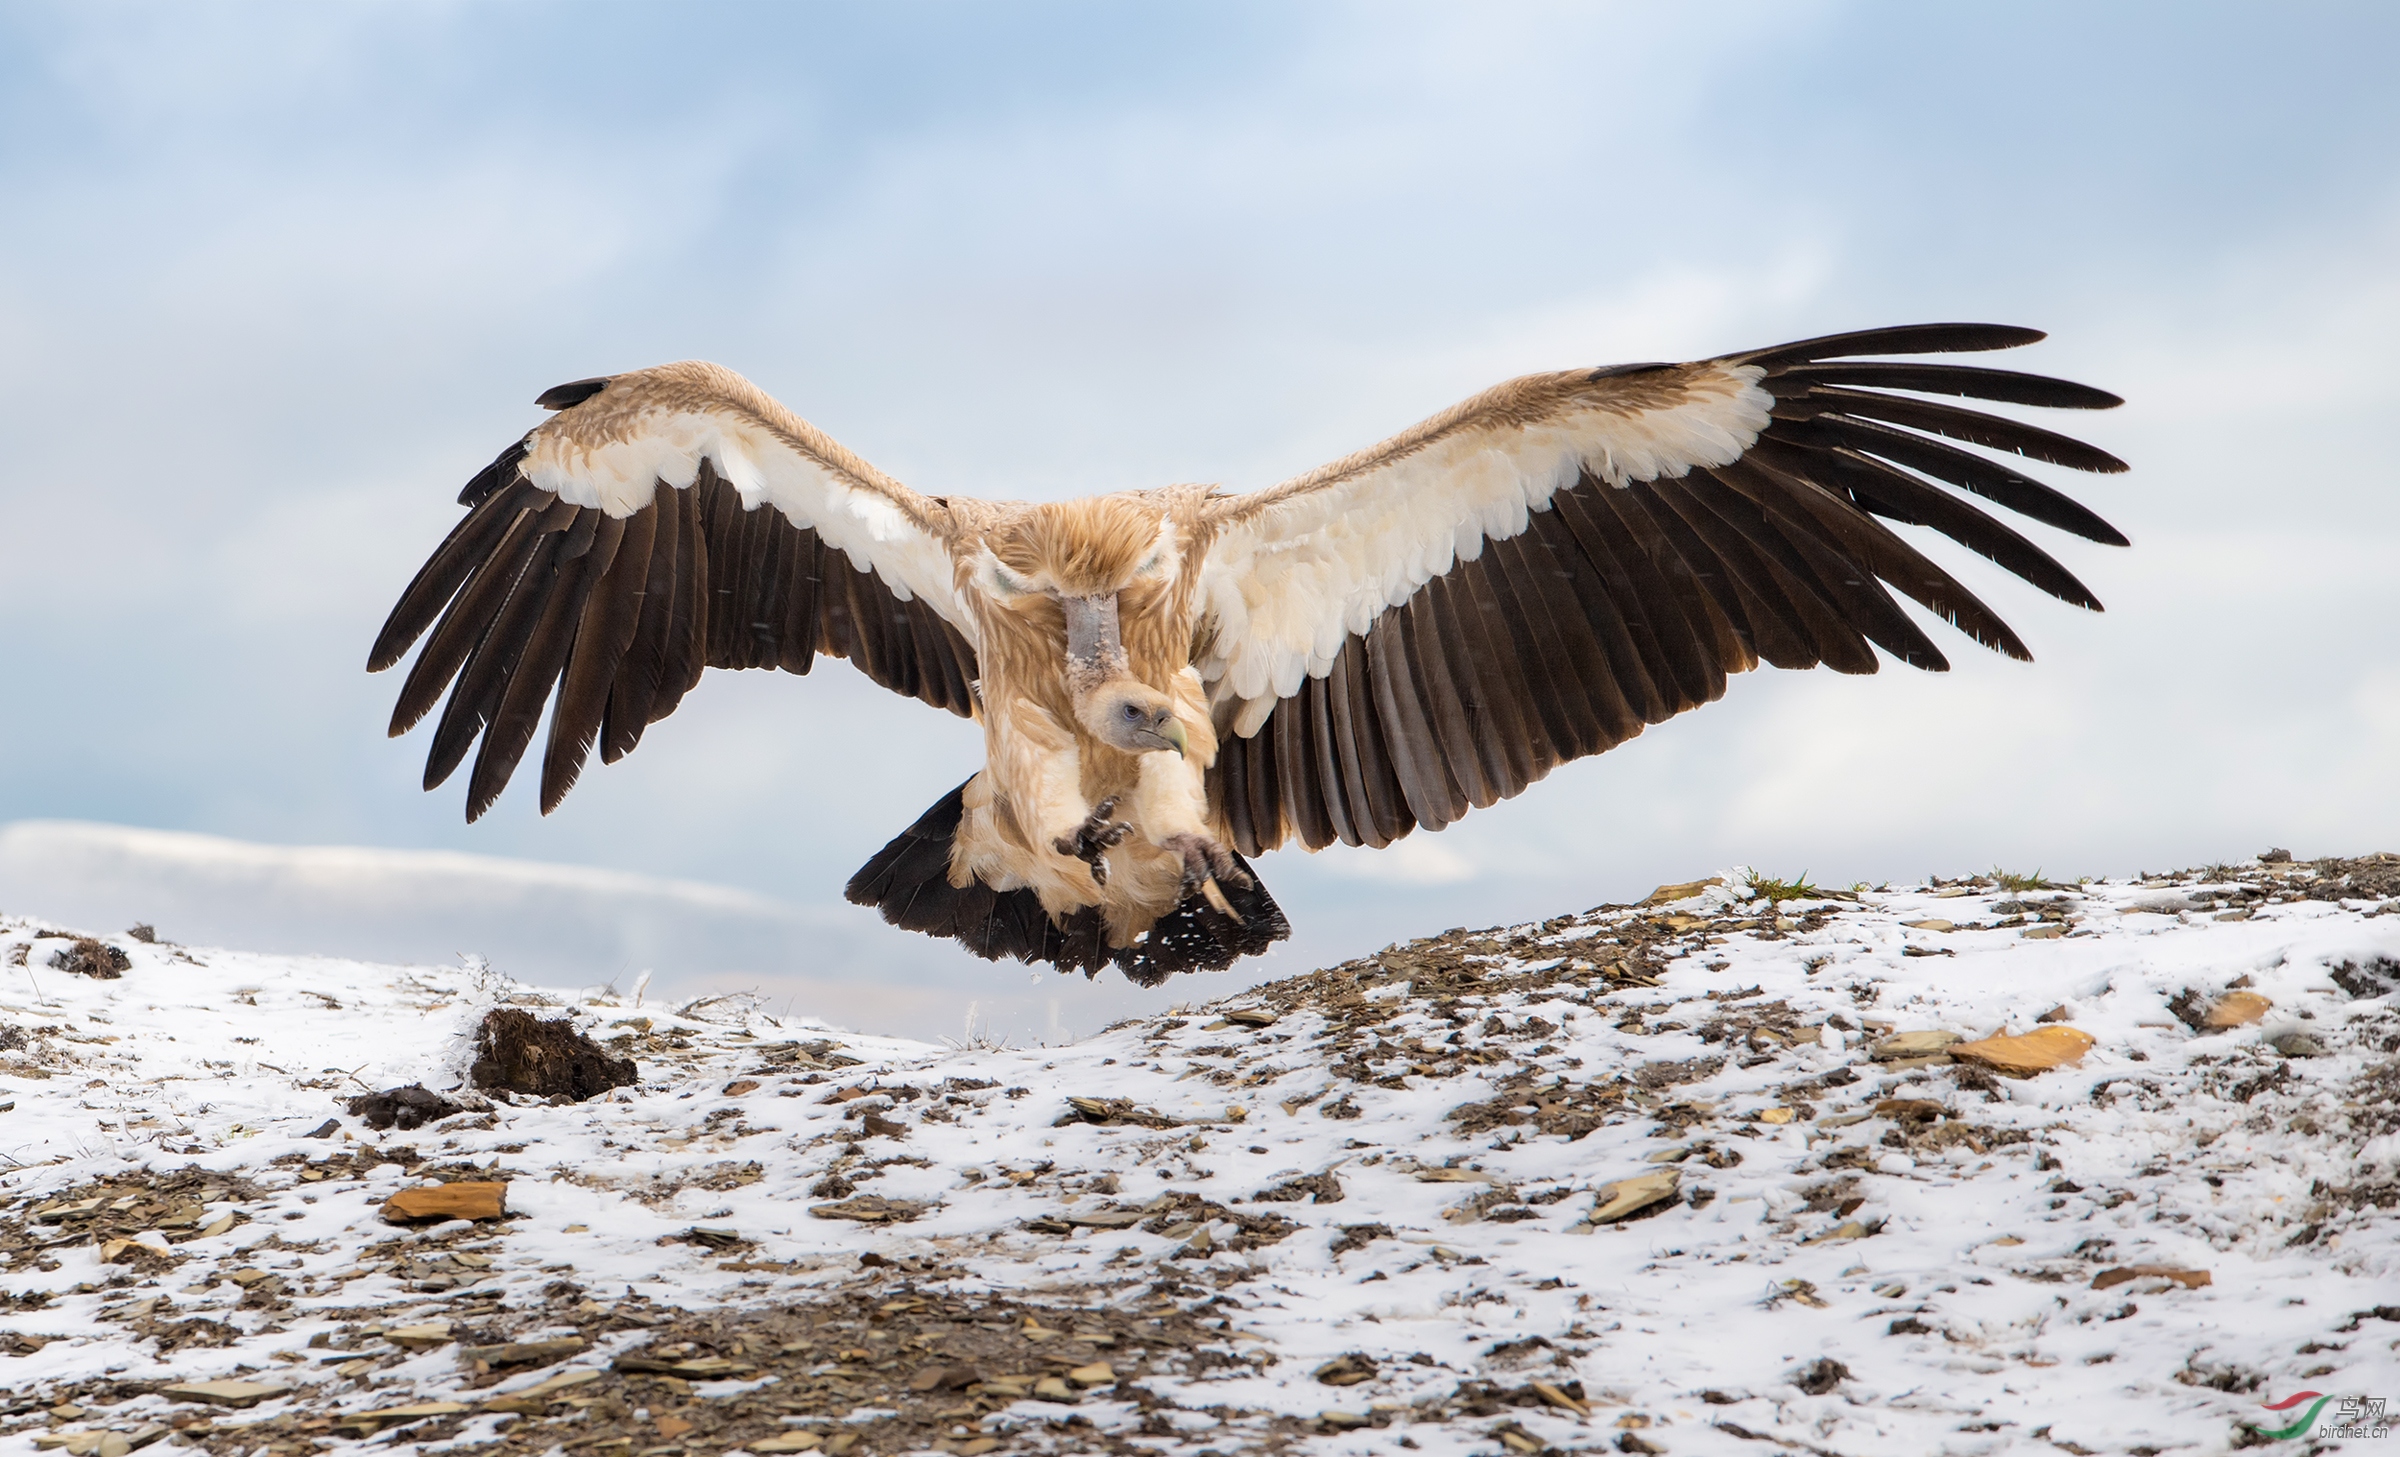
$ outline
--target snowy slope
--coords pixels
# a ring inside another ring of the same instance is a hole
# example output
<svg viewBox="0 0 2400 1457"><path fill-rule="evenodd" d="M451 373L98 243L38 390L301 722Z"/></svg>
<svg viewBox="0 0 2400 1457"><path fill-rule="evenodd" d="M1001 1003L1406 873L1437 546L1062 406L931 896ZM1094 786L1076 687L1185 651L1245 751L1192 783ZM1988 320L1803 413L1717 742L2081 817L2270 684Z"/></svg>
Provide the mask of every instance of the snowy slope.
<svg viewBox="0 0 2400 1457"><path fill-rule="evenodd" d="M2298 1391L2400 1398L2400 917L2400 861L2372 859L2026 891L1972 882L1770 902L1741 879L1654 904L1427 941L1058 1048L948 1047L848 1035L723 1001L671 1011L598 995L558 1008L638 1059L641 1085L578 1105L502 1101L411 1131L371 1132L342 1103L368 1088L459 1083L468 1031L492 1005L552 998L487 974L126 943L123 976L96 980L51 966L69 940L0 925L0 1257L0 1451L115 1452L162 1439L224 1453L347 1448L594 1453L1113 1451L2217 1452L2311 1410L2263 1408ZM2065 1025L2096 1039L2077 1064L2005 1078L1893 1035L1941 1030L1971 1040ZM379 1214L392 1193L435 1180L506 1181L506 1220L402 1228ZM229 1377L281 1390L245 1408L170 1399L174 1384ZM1642 1177L1674 1194L1618 1222L1590 1221Z"/></svg>

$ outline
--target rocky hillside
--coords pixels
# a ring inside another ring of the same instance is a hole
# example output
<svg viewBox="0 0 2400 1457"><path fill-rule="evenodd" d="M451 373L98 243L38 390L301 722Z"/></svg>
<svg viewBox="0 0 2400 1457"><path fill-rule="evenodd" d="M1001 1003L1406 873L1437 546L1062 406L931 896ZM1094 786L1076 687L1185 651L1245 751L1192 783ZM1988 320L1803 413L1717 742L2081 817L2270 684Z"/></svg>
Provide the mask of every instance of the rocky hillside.
<svg viewBox="0 0 2400 1457"><path fill-rule="evenodd" d="M847 1034L722 1000L670 1009L540 992L478 972L250 955L0 921L0 1450L117 1454L161 1442L232 1455L346 1449L663 1457L689 1453L1148 1452L2196 1453L2330 1428L2348 1397L2400 1397L2400 861L2378 856L2053 887L2025 877L1833 892L1735 874L1537 925L1453 933L1060 1047L936 1046Z"/></svg>

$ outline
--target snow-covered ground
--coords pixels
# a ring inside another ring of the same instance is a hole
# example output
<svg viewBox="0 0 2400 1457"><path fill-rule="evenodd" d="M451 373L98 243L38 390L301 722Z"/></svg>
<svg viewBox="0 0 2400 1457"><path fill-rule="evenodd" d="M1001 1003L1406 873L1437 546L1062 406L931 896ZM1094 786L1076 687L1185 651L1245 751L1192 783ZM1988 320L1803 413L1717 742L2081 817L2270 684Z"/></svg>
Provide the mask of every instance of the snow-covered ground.
<svg viewBox="0 0 2400 1457"><path fill-rule="evenodd" d="M941 1046L849 1035L728 1000L673 1008L544 994L483 973L115 942L128 965L110 980L53 965L72 943L38 922L0 921L0 1451L119 1452L162 1439L228 1454L347 1448L620 1454L939 1451L1921 1453L2220 1452L2309 1414L2291 1395L2400 1397L2400 862L2385 858L2014 891L1986 881L1772 901L1739 877L1645 905L1421 942L1059 1047ZM461 1088L470 1031L493 1005L551 1003L638 1061L640 1084L581 1103L485 1102ZM1997 1076L1940 1044L2066 1026L2094 1039L2079 1061L2027 1077ZM505 1182L506 1219L395 1226L384 1201L430 1181ZM421 1081L468 1107L429 1126L375 1133L345 1107L358 1093ZM176 1399L174 1387L214 1379L249 1406Z"/></svg>

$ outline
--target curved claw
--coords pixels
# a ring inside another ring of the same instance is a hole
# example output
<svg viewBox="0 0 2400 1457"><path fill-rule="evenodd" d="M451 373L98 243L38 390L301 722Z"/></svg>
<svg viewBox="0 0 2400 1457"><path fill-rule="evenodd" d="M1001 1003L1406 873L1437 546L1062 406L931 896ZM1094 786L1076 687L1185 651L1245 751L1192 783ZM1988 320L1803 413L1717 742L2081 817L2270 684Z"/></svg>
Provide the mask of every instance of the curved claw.
<svg viewBox="0 0 2400 1457"><path fill-rule="evenodd" d="M1086 861L1096 887L1105 887L1109 878L1104 853L1133 834L1133 825L1111 819L1119 801L1113 795L1096 805L1072 835L1060 837L1054 841L1054 848L1059 854Z"/></svg>
<svg viewBox="0 0 2400 1457"><path fill-rule="evenodd" d="M1169 836L1160 846L1177 853L1183 861L1183 894L1188 895L1197 892L1218 912L1239 923L1243 918L1233 908L1219 883L1225 881L1240 889L1249 889L1254 880L1238 866L1228 849L1205 836L1187 833Z"/></svg>

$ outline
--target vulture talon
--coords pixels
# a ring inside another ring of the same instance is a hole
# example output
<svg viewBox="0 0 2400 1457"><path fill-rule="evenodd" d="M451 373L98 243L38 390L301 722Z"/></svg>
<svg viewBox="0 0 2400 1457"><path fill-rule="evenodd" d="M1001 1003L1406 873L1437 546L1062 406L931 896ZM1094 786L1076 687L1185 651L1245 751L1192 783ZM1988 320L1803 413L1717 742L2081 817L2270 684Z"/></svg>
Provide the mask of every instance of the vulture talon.
<svg viewBox="0 0 2400 1457"><path fill-rule="evenodd" d="M1108 871L1104 857L1107 850L1122 842L1133 833L1133 825L1111 819L1119 801L1112 796L1097 804L1072 835L1059 837L1054 843L1056 853L1085 861L1089 867L1095 886L1104 888L1108 882Z"/></svg>
<svg viewBox="0 0 2400 1457"><path fill-rule="evenodd" d="M1178 855L1183 863L1182 894L1187 897L1197 892L1217 911L1238 923L1244 919L1233 909L1220 884L1220 880L1245 891L1255 883L1237 864L1229 850L1205 836L1191 833L1177 833L1160 842L1160 847Z"/></svg>

